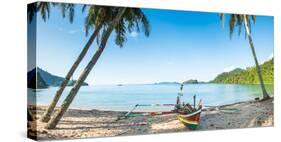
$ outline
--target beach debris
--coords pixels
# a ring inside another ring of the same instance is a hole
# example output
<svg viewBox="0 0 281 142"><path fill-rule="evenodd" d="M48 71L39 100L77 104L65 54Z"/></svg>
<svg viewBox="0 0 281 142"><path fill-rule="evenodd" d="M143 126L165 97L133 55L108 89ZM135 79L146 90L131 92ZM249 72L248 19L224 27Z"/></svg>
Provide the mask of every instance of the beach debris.
<svg viewBox="0 0 281 142"><path fill-rule="evenodd" d="M154 112L143 112L133 113L133 112L136 108L142 106L140 107L156 106L174 106L177 104L136 104L132 109L125 114L123 115L117 116L117 119L114 121L119 121L119 120L128 118L129 117L145 116L148 116L160 115L169 114L176 113L178 112L174 110L170 111Z"/></svg>

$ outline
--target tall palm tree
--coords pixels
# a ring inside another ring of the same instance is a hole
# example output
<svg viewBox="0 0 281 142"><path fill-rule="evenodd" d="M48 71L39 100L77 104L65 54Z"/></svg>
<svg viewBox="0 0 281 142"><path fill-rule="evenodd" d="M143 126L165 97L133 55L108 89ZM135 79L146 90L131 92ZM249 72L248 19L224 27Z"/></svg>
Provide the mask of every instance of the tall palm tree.
<svg viewBox="0 0 281 142"><path fill-rule="evenodd" d="M263 100L270 98L265 88L265 87L262 76L260 67L256 54L253 42L251 35L251 25L256 22L256 16L252 15L238 14L230 14L229 17L230 15L229 23L230 37L231 39L234 30L237 25L238 29L238 34L240 35L242 27L244 24L245 33L248 39L253 56L256 67L257 72L259 81L261 86L263 96ZM220 14L220 19L223 23L224 21L224 14Z"/></svg>
<svg viewBox="0 0 281 142"><path fill-rule="evenodd" d="M49 18L50 16L50 12L51 6L56 7L54 6L59 6L60 9L61 7L62 17L65 18L67 14L70 22L71 23L72 23L74 18L74 4L59 3L43 2L34 2L36 3L28 4L27 13L27 17L29 25L35 17L36 19L36 15L38 11L39 12L41 16L45 23ZM42 120L47 120L45 119L44 119Z"/></svg>
<svg viewBox="0 0 281 142"><path fill-rule="evenodd" d="M122 8L118 13L116 17L112 22L108 28L103 34L102 40L100 46L82 73L72 89L71 90L68 96L67 96L62 104L60 109L55 115L48 123L46 127L48 129L50 129L55 128L59 121L70 105L80 88L82 84L90 72L90 71L97 61L104 49L107 41L113 29L118 23L126 10L126 8Z"/></svg>
<svg viewBox="0 0 281 142"><path fill-rule="evenodd" d="M110 23L114 16L114 13L112 13L112 7L98 6L90 6L85 22L85 31L87 36L91 28L96 27L95 30L91 36L76 60L67 74L64 80L61 84L54 97L47 109L44 113L40 120L43 122L48 122L50 119L51 115L63 92L73 74L82 60L86 54L89 48L97 36L97 43L99 40L99 36L100 30L104 27L108 26L108 23ZM115 39L116 44L120 46L121 48L123 45L124 41L126 41L125 33L126 31L126 27L124 27L124 21L128 23L127 29L128 29L131 33L134 27L139 32L140 28L138 23L142 23L144 31L146 36L148 36L149 32L149 25L148 21L143 13L140 9L133 8L126 10L123 23L119 23L115 28L116 34L116 41ZM61 4L63 16L64 16L65 10L67 5L65 5ZM88 5L84 5L82 9L83 13ZM68 6L69 7L73 5Z"/></svg>
<svg viewBox="0 0 281 142"><path fill-rule="evenodd" d="M145 35L148 36L149 34L150 29L149 28L149 24L147 19L140 9L132 8L111 8L112 12L113 13L108 16L113 18L113 14L117 16L113 19L111 21L105 29L102 35L101 43L100 43L99 47L87 65L67 97L65 99L62 104L60 109L59 110L49 122L46 127L47 129L51 129L55 128L61 118L68 108L78 92L82 84L85 80L96 63L101 55L103 51L106 46L107 41L113 30L115 30L116 34L115 43L121 47L123 46L123 44L126 40L126 30L130 31L131 33L134 28L132 27L135 27L139 32L139 24L142 24L144 29Z"/></svg>
<svg viewBox="0 0 281 142"><path fill-rule="evenodd" d="M51 115L55 108L63 92L69 81L73 75L75 71L85 56L93 42L98 35L100 31L106 24L107 20L105 16L109 10L105 7L97 6L91 6L89 9L88 15L86 18L85 23L86 31L86 35L88 35L89 29L93 27L94 25L95 29L94 31L87 42L79 55L71 67L60 86L55 95L53 99L49 105L47 109L42 116L40 120L43 122L48 122L50 119ZM65 8L62 8L63 11ZM65 13L64 11L62 12Z"/></svg>

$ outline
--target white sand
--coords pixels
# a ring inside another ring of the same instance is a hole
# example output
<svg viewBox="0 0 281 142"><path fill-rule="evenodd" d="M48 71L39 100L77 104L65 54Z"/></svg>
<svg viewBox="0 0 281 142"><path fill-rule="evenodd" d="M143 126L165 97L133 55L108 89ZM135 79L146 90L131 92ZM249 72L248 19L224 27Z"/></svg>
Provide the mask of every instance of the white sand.
<svg viewBox="0 0 281 142"><path fill-rule="evenodd" d="M51 130L44 129L45 123L43 123L38 120L34 122L30 122L31 126L30 130L30 135L37 135L37 139L41 140L74 138L97 137L129 135L144 134L163 133L170 132L191 131L176 119L176 114L163 115L159 116L149 116L133 117L123 120L115 121L118 115L119 115L125 112L109 111L89 110L69 109L55 129ZM261 102L248 102L233 104L223 108L235 108L240 109L240 111L234 112L224 112L217 110L207 110L202 112L199 126L197 130L229 129L232 128L243 128L265 126L273 126L273 99L272 99ZM37 120L42 114L46 107L42 106L36 107L29 107L35 115L35 112ZM146 125L132 125L132 123L136 123L138 122L146 123Z"/></svg>

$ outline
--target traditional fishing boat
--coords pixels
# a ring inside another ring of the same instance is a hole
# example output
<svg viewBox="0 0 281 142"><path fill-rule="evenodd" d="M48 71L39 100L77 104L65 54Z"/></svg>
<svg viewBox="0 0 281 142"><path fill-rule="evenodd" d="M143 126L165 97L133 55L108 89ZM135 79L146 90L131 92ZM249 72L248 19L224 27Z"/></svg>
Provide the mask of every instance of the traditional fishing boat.
<svg viewBox="0 0 281 142"><path fill-rule="evenodd" d="M183 101L181 104L180 97L183 96L182 88L183 90L183 83L180 88L181 92L177 94L179 95L177 97L176 104L137 104L128 112L122 115L117 117L116 121L120 120L121 119L125 119L129 117L148 116L162 115L173 114L179 114L175 116L177 117L177 119L181 122L187 127L193 130L196 129L199 123L201 111L202 111L202 100L200 100L197 107L196 106L196 95L193 96L193 100L194 100L193 106L187 103L186 105ZM174 110L169 111L155 112L142 112L134 113L133 111L138 107L154 107L156 106L174 106Z"/></svg>
<svg viewBox="0 0 281 142"><path fill-rule="evenodd" d="M202 109L201 107L200 109L199 109L192 113L183 115L181 114L177 115L177 119L181 122L187 127L193 130L196 129L199 124L200 116Z"/></svg>
<svg viewBox="0 0 281 142"><path fill-rule="evenodd" d="M183 104L179 106L177 110L180 113L177 115L177 119L181 122L187 127L193 130L196 129L199 124L201 111L202 111L202 100L200 100L197 107L196 106L196 95L193 96L194 104L193 102L193 107L189 104ZM179 102L176 103L180 103L180 99Z"/></svg>

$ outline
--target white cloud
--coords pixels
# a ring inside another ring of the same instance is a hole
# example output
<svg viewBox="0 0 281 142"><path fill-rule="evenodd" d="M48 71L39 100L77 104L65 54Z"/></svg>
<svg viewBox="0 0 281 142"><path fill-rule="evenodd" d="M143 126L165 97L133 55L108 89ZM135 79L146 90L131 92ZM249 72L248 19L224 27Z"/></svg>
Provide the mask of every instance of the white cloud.
<svg viewBox="0 0 281 142"><path fill-rule="evenodd" d="M74 34L78 32L80 32L80 30L67 30L61 27L58 27L58 31L63 32L70 34Z"/></svg>
<svg viewBox="0 0 281 142"><path fill-rule="evenodd" d="M138 32L133 31L133 32L130 33L130 36L133 37L137 37L139 35Z"/></svg>
<svg viewBox="0 0 281 142"><path fill-rule="evenodd" d="M228 72L233 70L237 67L232 66L224 68L224 72Z"/></svg>
<svg viewBox="0 0 281 142"><path fill-rule="evenodd" d="M80 31L81 30L71 30L67 33L72 34L74 34Z"/></svg>

